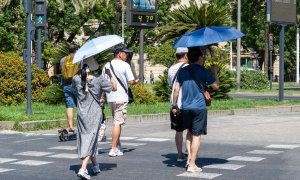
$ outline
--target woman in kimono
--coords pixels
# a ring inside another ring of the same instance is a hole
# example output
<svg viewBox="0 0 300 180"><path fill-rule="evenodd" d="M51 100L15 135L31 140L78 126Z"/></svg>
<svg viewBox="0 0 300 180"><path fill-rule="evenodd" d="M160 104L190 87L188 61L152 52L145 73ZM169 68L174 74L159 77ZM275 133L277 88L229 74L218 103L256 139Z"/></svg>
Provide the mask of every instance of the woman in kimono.
<svg viewBox="0 0 300 180"><path fill-rule="evenodd" d="M83 179L90 179L90 175L88 174L87 167L89 160L91 159L93 166L92 170L95 174L100 173L99 165L96 160L97 150L97 139L99 131L100 124L102 119L102 109L100 106L100 97L103 92L107 92L116 91L117 87L116 82L112 76L109 69L105 69L105 73L109 76L110 80L106 80L101 76L94 76L92 71L98 69L99 65L95 62L87 61L83 66L79 74L74 76L72 80L73 85L77 93L77 100L78 104L77 111L77 140L78 154L82 161L82 165L77 175Z"/></svg>

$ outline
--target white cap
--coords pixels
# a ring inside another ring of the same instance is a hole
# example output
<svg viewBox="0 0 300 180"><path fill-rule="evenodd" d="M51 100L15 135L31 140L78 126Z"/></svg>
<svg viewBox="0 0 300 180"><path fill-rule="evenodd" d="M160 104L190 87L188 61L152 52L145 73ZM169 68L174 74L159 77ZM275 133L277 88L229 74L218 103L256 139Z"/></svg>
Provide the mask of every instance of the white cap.
<svg viewBox="0 0 300 180"><path fill-rule="evenodd" d="M176 54L181 54L188 53L188 48L184 47L178 47L176 50Z"/></svg>

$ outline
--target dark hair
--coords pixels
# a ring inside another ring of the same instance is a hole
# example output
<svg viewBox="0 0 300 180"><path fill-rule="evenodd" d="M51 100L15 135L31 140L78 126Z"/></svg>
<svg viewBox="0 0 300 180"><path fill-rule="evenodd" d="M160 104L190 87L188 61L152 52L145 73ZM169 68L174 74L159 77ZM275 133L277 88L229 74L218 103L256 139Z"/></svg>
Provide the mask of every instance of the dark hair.
<svg viewBox="0 0 300 180"><path fill-rule="evenodd" d="M84 64L81 70L81 81L83 88L84 92L86 88L87 73L86 70L90 67L86 64Z"/></svg>
<svg viewBox="0 0 300 180"><path fill-rule="evenodd" d="M77 50L77 46L75 44L71 44L69 47L69 53L75 53Z"/></svg>
<svg viewBox="0 0 300 180"><path fill-rule="evenodd" d="M189 47L188 50L188 58L190 63L194 63L198 61L200 56L201 58L203 55L203 54L199 47Z"/></svg>
<svg viewBox="0 0 300 180"><path fill-rule="evenodd" d="M184 57L186 53L178 53L180 54L176 54L176 59L178 60L182 58L184 58Z"/></svg>

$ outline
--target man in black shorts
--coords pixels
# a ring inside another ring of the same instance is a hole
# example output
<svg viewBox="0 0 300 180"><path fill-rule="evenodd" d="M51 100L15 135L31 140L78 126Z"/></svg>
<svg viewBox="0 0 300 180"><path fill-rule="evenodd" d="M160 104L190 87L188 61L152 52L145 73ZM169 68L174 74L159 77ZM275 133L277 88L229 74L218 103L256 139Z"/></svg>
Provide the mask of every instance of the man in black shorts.
<svg viewBox="0 0 300 180"><path fill-rule="evenodd" d="M201 135L207 135L207 108L205 103L205 99L202 92L205 87L207 82L215 90L217 91L219 82L217 78L217 70L214 66L213 70L214 72L214 77L212 76L210 71L204 68L205 57L202 53L199 47L193 47L188 49L188 53L189 65L181 69L177 76L177 81L174 88L173 97L172 111L176 117L178 109L178 104L177 106L179 91L181 87L182 92L182 96L181 101L182 104L181 111L184 120L183 127L188 129L188 130L192 135L191 148L191 152L188 156L187 165L188 165L187 170L189 172L199 172L203 170L195 164L196 159L197 155L200 145ZM203 88L201 90L196 83L196 80Z"/></svg>
<svg viewBox="0 0 300 180"><path fill-rule="evenodd" d="M170 115L171 123L171 129L174 129L176 132L175 137L175 141L177 149L178 155L177 161L180 162L187 160L182 151L183 139L183 133L184 129L183 124L183 119L182 114L178 114L176 117L171 111ZM182 67L184 67L188 65L188 60L187 55L188 49L186 48L177 48L176 51L176 56L177 62L170 67L168 71L168 82L169 86L172 90L173 91L177 77L178 73ZM186 141L186 146L188 154L190 153L190 144L191 134L187 132ZM181 103L180 98L181 100L181 94L179 94L178 107L181 108ZM171 104L173 104L173 94L171 94L170 101Z"/></svg>

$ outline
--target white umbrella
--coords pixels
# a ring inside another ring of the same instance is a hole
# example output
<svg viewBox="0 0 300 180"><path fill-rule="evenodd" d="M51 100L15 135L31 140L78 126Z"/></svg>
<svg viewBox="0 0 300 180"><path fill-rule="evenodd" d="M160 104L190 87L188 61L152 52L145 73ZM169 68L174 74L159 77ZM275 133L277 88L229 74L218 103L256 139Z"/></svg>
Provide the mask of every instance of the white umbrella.
<svg viewBox="0 0 300 180"><path fill-rule="evenodd" d="M102 36L92 39L87 42L78 50L77 50L73 59L73 64L81 61L94 55L104 51L118 44L123 43L124 43L124 38L121 37L117 35L105 35L107 36Z"/></svg>

